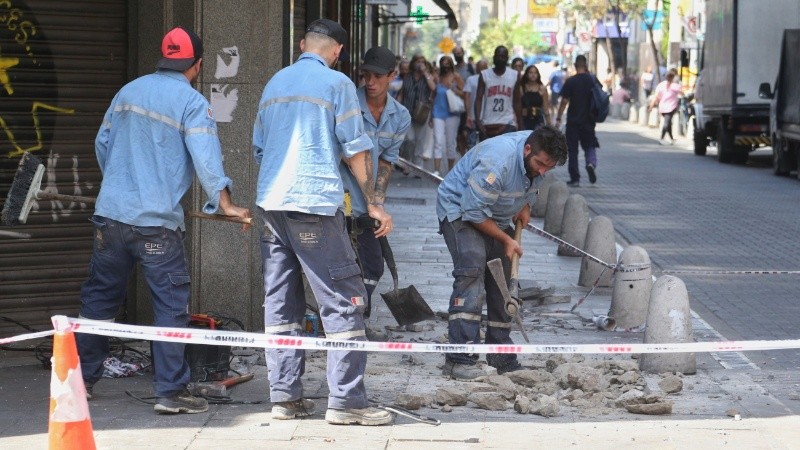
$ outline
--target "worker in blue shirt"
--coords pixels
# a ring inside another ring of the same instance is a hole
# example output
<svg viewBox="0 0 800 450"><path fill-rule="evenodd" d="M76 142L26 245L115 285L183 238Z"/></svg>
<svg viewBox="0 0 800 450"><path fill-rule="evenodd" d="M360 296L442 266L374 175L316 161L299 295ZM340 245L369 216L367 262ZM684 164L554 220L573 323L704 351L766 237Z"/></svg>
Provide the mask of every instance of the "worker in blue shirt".
<svg viewBox="0 0 800 450"><path fill-rule="evenodd" d="M393 165L398 160L400 148L411 122L409 111L387 93L395 72L395 55L387 48L378 46L368 50L360 67L364 83L357 91L358 98L365 129L373 144L370 154L375 182L374 192L377 203L384 201ZM365 311L366 318L370 316L372 295L384 271L383 255L380 244L372 230L359 230L357 225L354 232L358 233L356 237L358 258L362 269L363 280L367 291L367 307ZM348 166L342 161L340 169L345 189L350 195L351 200L352 218L367 215L367 202Z"/></svg>
<svg viewBox="0 0 800 450"><path fill-rule="evenodd" d="M365 131L354 84L345 75L330 68L340 57L349 36L339 23L321 18L310 24L300 45L303 52L295 63L275 74L264 88L254 126L253 147L255 159L260 164L256 202L264 222L261 246L265 292L265 333L292 336L300 335L306 306L301 271L305 274L319 306L320 315L327 338L360 341L365 340L364 312L367 294L347 231L343 211L344 190L339 168L340 161L346 161L367 201L367 213L381 224L375 231L376 238L387 235L392 229L392 217L384 210L382 197L376 195L373 163L369 151L374 146ZM364 383L367 354L361 351L329 350L327 355L328 407L325 421L335 424L383 425L392 421L389 412L369 406ZM302 398L303 388L301 379L305 365L305 351L290 349L268 349L266 353L273 419L291 419L312 414L315 405L311 400Z"/></svg>
<svg viewBox="0 0 800 450"><path fill-rule="evenodd" d="M438 187L437 214L440 224L440 230L453 260L454 288L450 299L448 332L450 344L480 343L480 327L484 290L488 321L485 344L510 344L511 318L505 311L504 300L494 279L486 269L487 261L501 257L508 284L510 272L510 260L514 254L522 255L522 249L513 237L512 222L521 221L525 227L530 219L531 207L536 200L536 194L546 172L567 161L567 149L564 135L553 126L543 126L534 131L513 132L485 140L464 155ZM476 366L476 356L460 353L448 353L445 357L444 375L450 378L465 381L480 381L487 373ZM487 363L501 374L522 368L515 354L487 354Z"/></svg>
<svg viewBox="0 0 800 450"><path fill-rule="evenodd" d="M94 246L89 268L89 277L82 286L80 318L113 321L125 299L129 275L134 264L138 263L152 294L154 325L164 327L187 327L189 322L190 279L183 244L185 225L180 201L191 185L196 174L207 198L202 211L241 218L250 218L250 210L234 205L229 191L233 182L225 175L216 125L209 103L191 84L196 81L201 69L202 41L192 31L179 27L166 34L162 43L163 58L157 63L157 71L128 83L115 96L105 115L95 142L97 159L103 178L92 221L95 227ZM206 400L192 396L185 388L190 381L190 369L184 357L184 344L155 341L153 345L154 387L156 398L155 411L159 413L197 413L209 409ZM93 386L103 375L103 362L109 355L108 337L79 333L76 338L88 399L93 395Z"/></svg>

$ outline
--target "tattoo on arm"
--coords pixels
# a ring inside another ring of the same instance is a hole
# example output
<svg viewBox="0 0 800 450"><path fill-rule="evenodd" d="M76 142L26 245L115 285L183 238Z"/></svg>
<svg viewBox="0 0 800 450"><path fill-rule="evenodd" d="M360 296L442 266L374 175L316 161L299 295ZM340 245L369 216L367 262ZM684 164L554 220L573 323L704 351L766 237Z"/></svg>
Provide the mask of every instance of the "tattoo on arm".
<svg viewBox="0 0 800 450"><path fill-rule="evenodd" d="M382 203L384 202L389 181L392 171L392 166L388 161L379 160L378 167L378 171L374 195L375 199L375 202Z"/></svg>
<svg viewBox="0 0 800 450"><path fill-rule="evenodd" d="M361 186L362 192L365 198L368 203L373 203L377 201L374 198L375 185L375 181L373 175L373 168L372 157L369 151L366 151L364 157L365 162L364 167L366 171L366 175L364 183Z"/></svg>

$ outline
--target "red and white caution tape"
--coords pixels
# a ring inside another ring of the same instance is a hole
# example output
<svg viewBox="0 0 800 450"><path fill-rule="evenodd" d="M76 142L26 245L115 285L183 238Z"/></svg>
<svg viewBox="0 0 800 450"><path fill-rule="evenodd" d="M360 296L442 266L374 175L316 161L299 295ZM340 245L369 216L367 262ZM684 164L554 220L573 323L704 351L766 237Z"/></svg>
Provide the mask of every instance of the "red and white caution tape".
<svg viewBox="0 0 800 450"><path fill-rule="evenodd" d="M295 336L284 336L245 332L181 328L174 328L128 325L82 319L69 318L73 331L114 337L197 344L271 348L286 348L310 350L344 350L382 352L421 353L498 353L521 354L611 354L657 353L713 352L731 352L788 349L800 348L800 339L790 340L774 340L671 343L648 344L644 343L616 344L569 344L535 345L449 344L429 343L353 341Z"/></svg>
<svg viewBox="0 0 800 450"><path fill-rule="evenodd" d="M24 334L10 337L6 338L0 338L0 345L27 340L41 338L53 335L56 332L53 330Z"/></svg>

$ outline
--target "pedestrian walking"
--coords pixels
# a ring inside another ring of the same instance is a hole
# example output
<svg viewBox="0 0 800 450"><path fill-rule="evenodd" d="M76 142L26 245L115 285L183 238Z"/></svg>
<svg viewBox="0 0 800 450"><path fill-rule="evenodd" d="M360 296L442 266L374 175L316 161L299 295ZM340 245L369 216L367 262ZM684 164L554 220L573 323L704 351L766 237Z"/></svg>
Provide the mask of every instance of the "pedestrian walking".
<svg viewBox="0 0 800 450"><path fill-rule="evenodd" d="M516 119L513 108L513 91L520 74L507 66L509 57L508 49L503 46L497 46L494 52L493 59L494 68L481 71L476 92L474 113L476 125L480 133L481 140L517 130Z"/></svg>
<svg viewBox="0 0 800 450"><path fill-rule="evenodd" d="M669 70L666 74L665 80L660 83L656 88L655 93L648 107L648 112L658 105L658 111L662 117L662 126L660 142L661 145L674 144L675 140L672 133L672 119L678 108L679 103L679 99L682 94L680 83L675 82L676 74L675 70ZM664 139L668 133L670 141Z"/></svg>
<svg viewBox="0 0 800 450"><path fill-rule="evenodd" d="M202 211L240 218L250 217L249 209L238 207L231 200L232 181L225 175L215 119L208 102L193 86L201 70L203 48L201 39L192 31L179 27L168 32L162 40L162 57L157 64L155 73L140 77L122 87L107 110L95 141L96 156L103 176L92 222L95 228L94 245L87 278L81 289L80 318L112 322L125 300L130 273L135 264L139 265L152 297L154 326L186 328L189 322L190 277L183 243L185 226L181 201L196 175L207 198ZM153 383L156 399L154 409L157 413L198 413L208 410L207 400L190 395L186 387L190 381L190 369L184 355L185 344L154 341L152 347L154 373ZM78 332L76 339L88 399L93 397L95 383L102 377L104 360L109 356L109 337Z"/></svg>
<svg viewBox="0 0 800 450"><path fill-rule="evenodd" d="M464 84L469 77L474 75L474 69L472 65L466 63L464 59L464 49L460 46L456 46L453 50L453 57L455 61L455 71L460 77ZM468 133L467 122L468 111L461 113L458 127L457 142L457 149L459 154L463 155L467 148Z"/></svg>
<svg viewBox="0 0 800 450"><path fill-rule="evenodd" d="M358 341L365 340L364 312L367 294L346 228L344 215L340 208L345 197L338 164L344 158L366 198L368 215L381 223L374 236L386 236L392 229L392 218L383 208L383 198L376 194L373 165L369 152L373 144L365 131L355 86L344 74L331 69L340 56L349 36L339 23L320 18L310 24L300 45L302 53L295 63L277 72L265 86L253 129L253 152L259 168L256 203L264 223L261 245L265 294L265 333L299 337L305 310L305 299L301 273L305 273L319 306L320 317L328 338ZM335 424L381 425L391 422L390 413L369 406L364 381L367 356L363 351L329 350L327 354L328 409L325 416L327 422ZM305 365L305 351L291 349L267 349L266 354L273 419L289 419L311 415L315 403L303 397L302 377Z"/></svg>
<svg viewBox="0 0 800 450"><path fill-rule="evenodd" d="M520 57L515 57L512 61L511 66L518 74L520 76L522 75L524 67L525 67L525 61Z"/></svg>
<svg viewBox="0 0 800 450"><path fill-rule="evenodd" d="M544 126L532 132L524 131L509 133L481 142L460 160L439 186L437 200L437 214L442 234L453 261L454 283L449 305L448 335L450 344L480 343L481 313L485 297L488 318L485 339L485 344L510 344L511 318L505 311L503 297L495 281L486 267L489 260L501 257L507 280L510 274L510 260L514 254L522 255L522 249L513 236L512 222L520 221L527 226L538 189L547 171L566 162L567 152L564 135L554 127ZM463 353L446 353L443 373L446 377L466 381L479 381L486 373L476 365L477 356ZM501 374L523 368L514 354L487 354L486 362Z"/></svg>
<svg viewBox="0 0 800 450"><path fill-rule="evenodd" d="M570 177L569 186L580 187L580 175L578 159L578 144L583 148L586 162L585 168L590 181L593 185L597 180L596 170L598 162L597 153L599 146L595 131L596 123L591 111L593 85L601 83L589 70L585 55L578 55L575 61L576 74L566 80L561 91L561 99L556 117L556 126L560 128L562 115L568 104L566 127L565 131L569 155L568 169Z"/></svg>
<svg viewBox="0 0 800 450"><path fill-rule="evenodd" d="M478 132L475 120L475 100L478 83L480 77L479 73L488 68L488 62L484 59L482 59L475 65L477 74L471 76L466 80L464 88L465 96L465 102L467 110L467 118L466 122L467 136L466 150L470 149L476 145L478 141Z"/></svg>
<svg viewBox="0 0 800 450"><path fill-rule="evenodd" d="M424 160L429 159L432 153L433 137L432 123L430 121L431 106L436 87L435 79L423 55L417 54L412 57L410 74L405 77L403 86L397 98L412 116L412 125L406 135L406 145L412 161L418 165L422 165Z"/></svg>
<svg viewBox="0 0 800 450"><path fill-rule="evenodd" d="M565 67L560 67L559 62L557 61L553 61L554 70L550 74L547 85L550 89L550 105L553 115L555 115L557 111L560 98L560 93L564 82L566 78L566 72Z"/></svg>
<svg viewBox="0 0 800 450"><path fill-rule="evenodd" d="M386 195L393 164L397 162L400 148L411 123L410 115L402 105L388 94L390 83L394 76L394 54L385 47L373 47L366 52L363 63L360 67L366 85L356 90L366 133L370 138L373 145L370 154L374 183L374 196L377 202L382 202ZM365 317L370 317L372 295L384 272L384 261L380 244L372 230L361 230L351 221L350 232L356 234L357 253L367 294ZM368 203L358 183L346 163L340 162L340 170L345 191L349 192L352 214L351 219L368 216Z"/></svg>
<svg viewBox="0 0 800 450"><path fill-rule="evenodd" d="M520 78L515 87L513 99L515 112L518 124L521 130L533 130L542 125L551 123L550 117L549 100L547 89L541 80L541 76L538 68L534 65L530 65L525 70L524 75Z"/></svg>
<svg viewBox="0 0 800 450"><path fill-rule="evenodd" d="M441 172L441 161L444 156L448 161L448 170L452 168L458 155L457 148L457 136L461 113L455 113L450 111L447 95L450 90L463 100L464 96L463 88L464 83L460 76L455 72L453 60L448 56L442 56L439 61L439 67L432 113L432 122L434 138L433 154L434 164L434 173L438 176Z"/></svg>
<svg viewBox="0 0 800 450"><path fill-rule="evenodd" d="M640 85L645 95L645 99L649 99L650 96L653 90L654 82L655 78L652 66L648 66L645 71L641 74L640 79Z"/></svg>

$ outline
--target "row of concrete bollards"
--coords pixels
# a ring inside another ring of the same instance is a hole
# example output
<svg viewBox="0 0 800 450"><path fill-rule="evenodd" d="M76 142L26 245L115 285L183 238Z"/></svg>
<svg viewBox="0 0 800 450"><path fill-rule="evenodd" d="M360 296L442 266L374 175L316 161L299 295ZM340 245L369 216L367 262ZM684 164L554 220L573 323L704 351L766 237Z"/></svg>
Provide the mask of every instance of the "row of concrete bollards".
<svg viewBox="0 0 800 450"><path fill-rule="evenodd" d="M644 328L644 343L683 343L692 341L691 313L686 287L680 278L667 275L659 277L654 283L649 255L642 247L631 245L624 249L617 260L615 233L611 219L603 216L590 217L586 199L578 194L570 194L565 182L555 180L552 174L547 174L532 212L533 217L544 218L544 230L605 262L616 261L616 269L611 269L583 256L578 284L585 287L596 286L613 288L609 316L615 320L617 330L639 331ZM692 374L696 372L696 359L694 353L668 353L664 354L644 354L640 360L640 369L650 373L677 372ZM559 245L558 254L564 256L582 256L567 246Z"/></svg>

